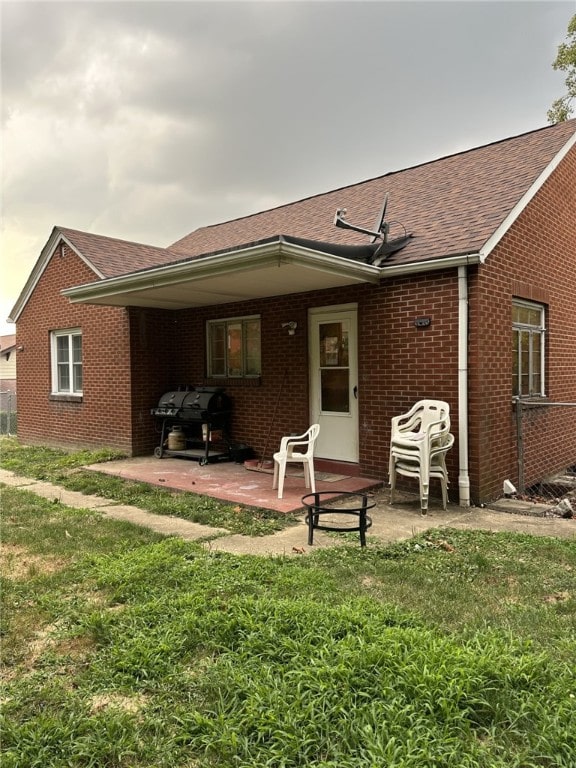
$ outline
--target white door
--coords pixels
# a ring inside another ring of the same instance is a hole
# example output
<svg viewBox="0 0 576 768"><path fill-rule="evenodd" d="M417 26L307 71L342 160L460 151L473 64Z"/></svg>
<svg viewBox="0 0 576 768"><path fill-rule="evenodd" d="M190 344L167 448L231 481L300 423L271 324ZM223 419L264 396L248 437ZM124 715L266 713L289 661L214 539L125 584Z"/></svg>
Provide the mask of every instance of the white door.
<svg viewBox="0 0 576 768"><path fill-rule="evenodd" d="M358 446L357 329L357 312L355 304L341 307L326 307L310 310L309 315L310 385L310 400L311 423L320 423L320 433L316 444L315 455L323 458L353 462L357 462L359 457Z"/></svg>

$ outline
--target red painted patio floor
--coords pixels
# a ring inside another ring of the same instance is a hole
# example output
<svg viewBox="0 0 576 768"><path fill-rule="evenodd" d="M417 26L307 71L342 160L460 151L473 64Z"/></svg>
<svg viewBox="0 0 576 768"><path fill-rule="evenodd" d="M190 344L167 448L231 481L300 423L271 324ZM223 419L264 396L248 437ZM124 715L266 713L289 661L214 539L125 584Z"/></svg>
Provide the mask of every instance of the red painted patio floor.
<svg viewBox="0 0 576 768"><path fill-rule="evenodd" d="M169 457L158 459L154 457L137 457L92 465L88 468L102 473L182 491L187 491L245 505L289 513L303 509L302 497L311 491L305 487L303 476L286 475L282 500L277 497L277 490L272 489L272 472L249 470L244 465L231 462L218 462L202 466L196 461L183 458ZM322 472L316 467L316 491L333 491L335 499L340 492L353 492L366 491L380 487L384 482L379 479L344 474L346 470L342 465L333 465L332 472L329 464L319 462ZM337 472L342 478L329 481L321 478L326 475L333 477ZM355 471L353 465L349 471Z"/></svg>

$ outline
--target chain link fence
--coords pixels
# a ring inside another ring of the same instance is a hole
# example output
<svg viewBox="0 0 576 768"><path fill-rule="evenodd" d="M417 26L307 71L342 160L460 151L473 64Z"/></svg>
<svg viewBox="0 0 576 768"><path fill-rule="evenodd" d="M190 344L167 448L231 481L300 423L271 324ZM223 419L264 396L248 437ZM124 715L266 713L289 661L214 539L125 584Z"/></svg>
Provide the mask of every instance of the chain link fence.
<svg viewBox="0 0 576 768"><path fill-rule="evenodd" d="M17 415L15 410L13 410L13 392L10 390L0 390L0 435L15 435L17 430Z"/></svg>
<svg viewBox="0 0 576 768"><path fill-rule="evenodd" d="M516 411L518 472L518 493L537 501L550 502L558 502L565 498L575 499L576 495L576 403L568 402L559 403L553 402L544 403L516 400Z"/></svg>

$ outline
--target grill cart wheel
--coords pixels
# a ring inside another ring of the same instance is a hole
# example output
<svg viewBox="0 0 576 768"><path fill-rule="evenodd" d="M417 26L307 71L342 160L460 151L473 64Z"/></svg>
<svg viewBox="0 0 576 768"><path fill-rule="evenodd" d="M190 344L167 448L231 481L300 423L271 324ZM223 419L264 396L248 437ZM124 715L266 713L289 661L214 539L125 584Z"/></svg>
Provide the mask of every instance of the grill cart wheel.
<svg viewBox="0 0 576 768"><path fill-rule="evenodd" d="M162 447L159 446L154 449L154 456L157 458L161 459L163 456L163 452Z"/></svg>

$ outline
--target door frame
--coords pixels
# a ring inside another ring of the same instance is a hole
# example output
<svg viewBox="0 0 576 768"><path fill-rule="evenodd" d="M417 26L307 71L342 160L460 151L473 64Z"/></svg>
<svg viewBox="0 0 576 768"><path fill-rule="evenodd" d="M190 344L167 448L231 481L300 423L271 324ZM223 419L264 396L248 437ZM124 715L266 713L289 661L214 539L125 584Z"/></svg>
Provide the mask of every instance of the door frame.
<svg viewBox="0 0 576 768"><path fill-rule="evenodd" d="M322 458L353 463L359 463L359 408L357 396L358 376L358 303L354 303L313 307L308 310L309 368L309 401L310 423L320 423L321 427L323 419L320 406L320 390L317 375L319 364L319 352L314 335L317 319L335 320L340 319L344 316L350 320L349 363L350 413L343 416L348 422L345 439L347 447L343 457L341 450L330 455L330 450L322 449L322 441L317 442L319 449L317 455ZM336 415L335 419L343 418Z"/></svg>

